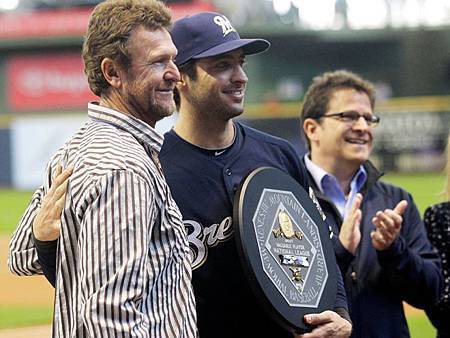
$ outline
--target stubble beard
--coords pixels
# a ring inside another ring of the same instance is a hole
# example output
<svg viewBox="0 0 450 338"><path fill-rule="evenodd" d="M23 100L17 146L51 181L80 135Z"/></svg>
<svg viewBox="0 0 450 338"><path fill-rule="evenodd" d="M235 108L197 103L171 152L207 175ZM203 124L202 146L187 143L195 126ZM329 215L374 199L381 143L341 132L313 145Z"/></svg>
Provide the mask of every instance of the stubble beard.
<svg viewBox="0 0 450 338"><path fill-rule="evenodd" d="M163 104L159 103L155 100L153 100L150 104L149 109L149 113L156 117L157 121L158 121L164 118L172 115L176 109L175 103L172 98L171 102L164 102Z"/></svg>
<svg viewBox="0 0 450 338"><path fill-rule="evenodd" d="M139 119L151 125L153 125L160 120L171 115L175 110L175 104L173 100L170 102L159 103L154 97L147 98L148 102L144 102L137 100L137 98L133 96L129 96L127 100L129 105L133 108L132 114Z"/></svg>
<svg viewBox="0 0 450 338"><path fill-rule="evenodd" d="M241 115L244 111L243 102L240 106L228 104L218 95L217 97L210 97L204 105L209 107L209 111L213 114L218 118L227 121Z"/></svg>

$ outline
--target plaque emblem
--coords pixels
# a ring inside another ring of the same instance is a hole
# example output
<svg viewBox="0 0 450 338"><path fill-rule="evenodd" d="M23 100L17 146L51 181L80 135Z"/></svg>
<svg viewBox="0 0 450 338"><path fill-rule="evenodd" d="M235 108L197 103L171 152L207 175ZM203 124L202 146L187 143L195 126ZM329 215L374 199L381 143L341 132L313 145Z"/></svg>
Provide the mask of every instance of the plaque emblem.
<svg viewBox="0 0 450 338"><path fill-rule="evenodd" d="M328 268L324 257L321 240L317 226L293 194L289 191L270 189L264 189L260 198L253 217L253 225L259 248L261 261L264 271L290 306L307 307L317 308L328 277Z"/></svg>
<svg viewBox="0 0 450 338"><path fill-rule="evenodd" d="M302 239L303 235L300 231L294 231L293 229L292 222L288 214L284 211L280 211L278 215L278 219L280 227L281 228L275 229L273 230L273 234L277 239L280 235L284 235L285 238L289 239L295 236L299 239Z"/></svg>

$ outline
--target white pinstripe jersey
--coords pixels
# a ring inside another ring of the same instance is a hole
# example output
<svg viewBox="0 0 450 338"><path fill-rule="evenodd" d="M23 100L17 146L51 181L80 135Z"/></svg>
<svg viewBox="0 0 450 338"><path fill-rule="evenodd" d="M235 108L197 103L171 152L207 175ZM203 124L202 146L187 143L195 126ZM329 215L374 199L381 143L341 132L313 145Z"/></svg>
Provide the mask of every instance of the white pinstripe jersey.
<svg viewBox="0 0 450 338"><path fill-rule="evenodd" d="M191 273L189 248L180 212L172 197L160 168L157 158L163 139L156 131L138 119L91 103L88 107L89 120L50 161L47 171L47 181L42 188L35 193L10 243L9 265L12 272L21 276L42 273L31 236L31 225L39 205L40 196L47 191L51 182L51 174L59 161L74 165L74 172L70 180L62 221L57 258L55 305L52 337L197 337L195 305L191 284Z"/></svg>

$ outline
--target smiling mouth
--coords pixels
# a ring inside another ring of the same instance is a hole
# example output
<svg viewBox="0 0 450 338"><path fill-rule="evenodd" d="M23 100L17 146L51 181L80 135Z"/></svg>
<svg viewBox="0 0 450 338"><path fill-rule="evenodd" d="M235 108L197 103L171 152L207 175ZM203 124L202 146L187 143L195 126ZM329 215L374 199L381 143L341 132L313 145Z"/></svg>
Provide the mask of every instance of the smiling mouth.
<svg viewBox="0 0 450 338"><path fill-rule="evenodd" d="M244 93L244 89L235 89L231 90L227 90L223 91L223 93L237 96L242 96Z"/></svg>
<svg viewBox="0 0 450 338"><path fill-rule="evenodd" d="M245 90L243 89L238 89L234 90L227 90L223 91L223 94L227 95L230 98L235 102L240 103L242 103L244 96Z"/></svg>
<svg viewBox="0 0 450 338"><path fill-rule="evenodd" d="M173 96L173 89L157 89L156 92L162 95L167 96Z"/></svg>
<svg viewBox="0 0 450 338"><path fill-rule="evenodd" d="M361 145L365 145L369 143L369 141L368 140L358 139L346 139L346 142L353 144Z"/></svg>

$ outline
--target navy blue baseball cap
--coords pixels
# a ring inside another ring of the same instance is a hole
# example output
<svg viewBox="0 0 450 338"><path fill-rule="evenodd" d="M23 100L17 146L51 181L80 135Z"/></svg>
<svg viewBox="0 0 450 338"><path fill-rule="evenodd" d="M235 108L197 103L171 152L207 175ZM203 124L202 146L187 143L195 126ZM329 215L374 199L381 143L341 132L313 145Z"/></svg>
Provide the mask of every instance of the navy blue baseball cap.
<svg viewBox="0 0 450 338"><path fill-rule="evenodd" d="M233 27L228 19L224 15L213 12L202 12L197 14L184 17L174 22L171 32L172 39L178 51L175 61L176 65L179 66L192 59L196 59L214 56L218 55L241 48L246 55L259 53L265 51L270 47L270 43L264 39L241 39L238 33Z"/></svg>

